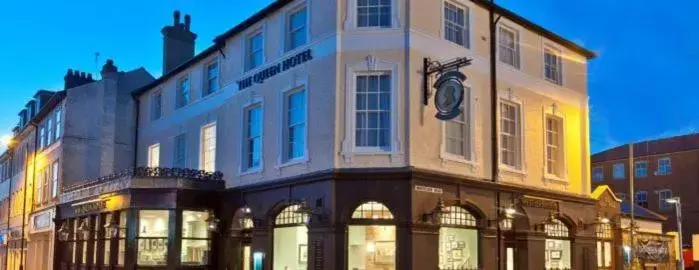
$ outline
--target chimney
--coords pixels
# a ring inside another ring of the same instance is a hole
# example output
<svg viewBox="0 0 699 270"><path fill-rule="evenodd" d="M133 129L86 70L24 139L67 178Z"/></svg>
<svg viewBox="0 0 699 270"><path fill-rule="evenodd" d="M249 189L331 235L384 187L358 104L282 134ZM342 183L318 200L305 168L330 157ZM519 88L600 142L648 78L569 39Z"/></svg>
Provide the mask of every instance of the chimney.
<svg viewBox="0 0 699 270"><path fill-rule="evenodd" d="M111 74L117 73L119 71L118 70L117 66L114 65L114 61L111 59L107 59L105 64L104 64L102 68L101 73L102 78L106 78L107 77ZM87 77L90 78L91 78L91 76Z"/></svg>
<svg viewBox="0 0 699 270"><path fill-rule="evenodd" d="M195 42L197 35L190 31L191 19L190 15L186 14L184 18L184 23L181 23L179 10L173 13L174 18L173 25L169 25L164 27L161 32L163 36L163 75L172 71L173 69L189 60L194 56Z"/></svg>
<svg viewBox="0 0 699 270"><path fill-rule="evenodd" d="M92 78L91 74L86 74L85 72L81 72L77 70L73 71L72 69L69 69L64 77L64 89L69 89L83 85L94 81Z"/></svg>

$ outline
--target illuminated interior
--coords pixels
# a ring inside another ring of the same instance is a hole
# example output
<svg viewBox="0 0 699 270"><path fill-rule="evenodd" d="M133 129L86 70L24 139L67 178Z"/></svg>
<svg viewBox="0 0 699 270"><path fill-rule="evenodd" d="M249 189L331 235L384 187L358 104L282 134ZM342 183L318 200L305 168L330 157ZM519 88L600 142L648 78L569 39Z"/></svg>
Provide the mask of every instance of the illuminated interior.
<svg viewBox="0 0 699 270"><path fill-rule="evenodd" d="M138 243L138 254L137 265L167 265L168 239L169 210L139 210Z"/></svg>
<svg viewBox="0 0 699 270"><path fill-rule="evenodd" d="M557 219L553 219L553 223L545 225L546 238L545 249L545 265L546 269L571 269L571 246L569 230L567 226L564 223Z"/></svg>
<svg viewBox="0 0 699 270"><path fill-rule="evenodd" d="M307 218L307 214L300 213L296 210L300 209L300 205L291 205L282 210L275 220L275 224L273 242L273 249L274 265L273 269L289 270L296 269L307 269L308 259L308 230L305 224Z"/></svg>
<svg viewBox="0 0 699 270"><path fill-rule="evenodd" d="M368 202L361 205L353 212L352 217L353 221L362 225L350 225L348 228L348 270L391 270L396 269L396 229L394 225L390 225L393 221L393 216L389 209L383 204L376 202Z"/></svg>
<svg viewBox="0 0 699 270"><path fill-rule="evenodd" d="M478 232L476 228L476 220L474 216L461 207L452 206L447 208L441 219L441 227L439 233L439 269L478 269Z"/></svg>
<svg viewBox="0 0 699 270"><path fill-rule="evenodd" d="M210 243L207 219L209 218L209 213L204 211L183 211L182 239L181 254L181 261L183 265L204 265L209 263L210 251Z"/></svg>

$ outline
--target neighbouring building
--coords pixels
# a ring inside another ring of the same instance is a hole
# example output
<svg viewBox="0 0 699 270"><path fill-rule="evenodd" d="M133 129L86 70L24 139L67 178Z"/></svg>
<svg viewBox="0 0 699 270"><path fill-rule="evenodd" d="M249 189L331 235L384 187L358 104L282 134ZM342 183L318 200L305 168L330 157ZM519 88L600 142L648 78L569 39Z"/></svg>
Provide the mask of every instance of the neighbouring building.
<svg viewBox="0 0 699 270"><path fill-rule="evenodd" d="M675 206L665 201L672 197L680 197L682 201L683 242L685 247L690 247L693 234L699 233L699 213L699 205L695 199L699 198L699 172L696 168L699 163L699 133L633 143L633 168L630 167L628 144L609 149L592 155L592 186L605 185L610 186L617 196L628 201L633 195L635 203L667 217L663 222L663 228L667 231L677 231L677 222L675 210ZM630 193L629 176L634 172L634 193Z"/></svg>
<svg viewBox="0 0 699 270"><path fill-rule="evenodd" d="M3 269L54 269L55 246L56 242L54 220L57 216L56 205L61 188L103 175L107 175L133 166L134 142L133 129L135 125L135 102L130 93L152 81L153 77L142 68L126 72L120 72L109 59L103 67L100 80L93 79L91 74L69 70L64 78L64 90L56 91L39 90L20 113L20 119L8 150L0 156L0 221L2 233Z"/></svg>
<svg viewBox="0 0 699 270"><path fill-rule="evenodd" d="M596 229L604 218L596 215L600 202L590 196L587 85L587 62L595 54L501 7L484 0L376 0L304 1L278 0L216 38L212 46L194 55L196 35L191 30L191 18L175 12L173 24L163 28L163 76L134 92L136 115L136 167L63 186L56 224L59 241L55 258L61 269L82 269L106 266L118 268L313 269L496 269L499 260L504 269L594 269L597 262ZM421 76L425 63L444 62L460 57L470 58L470 65L459 69L466 77L461 115L449 121L435 119L431 86L437 78ZM494 53L497 64L496 134L491 134L490 57ZM489 9L497 13L496 51L490 51ZM499 138L498 163L492 163L492 136ZM500 178L492 180L491 171L496 165Z"/></svg>

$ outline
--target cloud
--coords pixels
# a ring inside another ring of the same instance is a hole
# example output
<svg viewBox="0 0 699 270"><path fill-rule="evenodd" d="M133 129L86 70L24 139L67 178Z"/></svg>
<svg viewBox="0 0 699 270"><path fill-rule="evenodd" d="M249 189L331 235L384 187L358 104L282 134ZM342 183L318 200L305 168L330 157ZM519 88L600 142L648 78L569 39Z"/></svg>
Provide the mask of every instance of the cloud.
<svg viewBox="0 0 699 270"><path fill-rule="evenodd" d="M666 130L657 134L642 138L637 141L646 141L672 137L690 134L695 133L699 130L698 126L693 123L691 123L682 127L673 129Z"/></svg>

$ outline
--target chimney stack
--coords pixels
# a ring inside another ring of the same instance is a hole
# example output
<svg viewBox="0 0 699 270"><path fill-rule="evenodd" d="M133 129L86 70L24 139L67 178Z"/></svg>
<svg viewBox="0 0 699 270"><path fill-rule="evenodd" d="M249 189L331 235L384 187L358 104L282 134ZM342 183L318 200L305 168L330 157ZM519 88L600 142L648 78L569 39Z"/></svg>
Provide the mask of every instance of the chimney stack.
<svg viewBox="0 0 699 270"><path fill-rule="evenodd" d="M191 59L194 56L195 42L197 35L190 31L191 19L190 15L186 14L184 17L184 23L180 23L180 11L174 11L173 16L173 25L169 25L164 27L161 32L163 36L163 75L167 74L175 68Z"/></svg>
<svg viewBox="0 0 699 270"><path fill-rule="evenodd" d="M64 77L64 89L68 89L80 86L89 83L93 82L94 80L91 75L84 72L81 72L77 70L73 71L72 69L69 69Z"/></svg>
<svg viewBox="0 0 699 270"><path fill-rule="evenodd" d="M114 61L111 59L107 59L105 64L104 64L100 73L102 77L102 78L106 78L111 74L117 73L118 71L118 67L114 65Z"/></svg>

